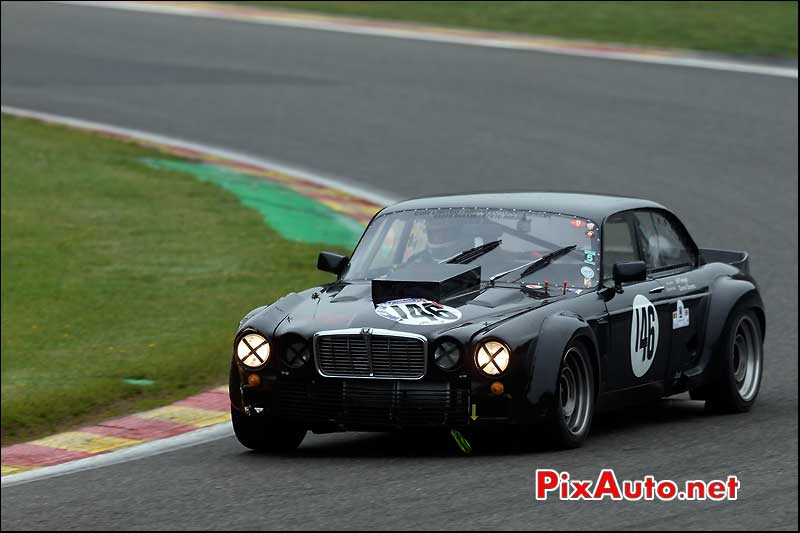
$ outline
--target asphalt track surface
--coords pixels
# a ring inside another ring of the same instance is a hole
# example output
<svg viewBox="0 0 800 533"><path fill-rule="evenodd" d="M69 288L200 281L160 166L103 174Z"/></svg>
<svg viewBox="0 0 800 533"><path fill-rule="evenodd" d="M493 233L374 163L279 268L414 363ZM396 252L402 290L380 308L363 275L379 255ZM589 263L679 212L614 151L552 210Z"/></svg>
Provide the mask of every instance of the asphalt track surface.
<svg viewBox="0 0 800 533"><path fill-rule="evenodd" d="M295 457L267 457L247 452L230 438L120 464L2 489L2 528L108 529L131 528L673 528L798 528L797 370L798 92L796 79L500 50L61 5L2 3L2 103L151 131L274 158L402 197L465 190L544 189L585 190L646 196L672 207L683 219L701 245L750 250L767 308L766 370L757 407L749 414L733 416L706 415L700 404L680 399L602 417L584 449L565 452L497 447L468 458L454 455L438 440L398 440L385 435L347 434L309 437ZM530 491L535 468L568 469L574 478L593 479L602 467L614 467L620 478L713 479L737 474L743 486L737 502L535 502Z"/></svg>

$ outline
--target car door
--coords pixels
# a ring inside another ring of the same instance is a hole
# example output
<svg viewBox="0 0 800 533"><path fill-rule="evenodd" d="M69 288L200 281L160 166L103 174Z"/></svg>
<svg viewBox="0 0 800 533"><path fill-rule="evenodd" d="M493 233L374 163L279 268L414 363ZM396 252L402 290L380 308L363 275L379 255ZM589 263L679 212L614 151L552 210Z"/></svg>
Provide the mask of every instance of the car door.
<svg viewBox="0 0 800 533"><path fill-rule="evenodd" d="M611 347L608 359L607 387L609 391L626 391L658 396L663 392L663 378L668 369L670 357L670 338L671 312L666 303L667 295L660 280L652 279L623 285L620 292L613 290L612 268L614 263L644 260L639 242L635 218L632 212L622 212L607 218L601 231L602 245L603 285L608 288L606 303L611 335ZM629 400L639 396L635 393Z"/></svg>
<svg viewBox="0 0 800 533"><path fill-rule="evenodd" d="M668 333L671 339L670 363L664 376L667 383L679 377L681 372L690 366L700 352L700 338L708 301L707 278L696 273L698 257L697 249L682 224L670 213L655 209L642 209L634 213L640 248L648 267L648 275L656 281L663 298L662 303L669 311L670 316Z"/></svg>

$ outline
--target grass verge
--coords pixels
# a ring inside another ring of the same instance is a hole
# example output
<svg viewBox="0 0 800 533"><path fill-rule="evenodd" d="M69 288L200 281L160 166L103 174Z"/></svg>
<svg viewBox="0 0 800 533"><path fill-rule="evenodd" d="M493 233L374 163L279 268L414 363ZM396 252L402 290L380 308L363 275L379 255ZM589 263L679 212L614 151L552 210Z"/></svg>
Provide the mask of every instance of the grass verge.
<svg viewBox="0 0 800 533"><path fill-rule="evenodd" d="M708 1L666 2L582 2L574 1L552 2L482 1L393 1L371 2L323 1L264 1L252 2L266 6L308 10L340 15L348 15L531 34L660 47L690 49L735 55L785 57L797 57L797 2L740 2Z"/></svg>
<svg viewBox="0 0 800 533"><path fill-rule="evenodd" d="M55 431L78 424L170 402L226 380L232 336L241 316L252 308L270 302L289 291L305 288L331 277L314 269L319 246L286 241L265 225L256 210L243 207L234 195L182 172L148 167L142 160L163 155L127 142L3 115L2 120L2 359L2 440L4 445Z"/></svg>

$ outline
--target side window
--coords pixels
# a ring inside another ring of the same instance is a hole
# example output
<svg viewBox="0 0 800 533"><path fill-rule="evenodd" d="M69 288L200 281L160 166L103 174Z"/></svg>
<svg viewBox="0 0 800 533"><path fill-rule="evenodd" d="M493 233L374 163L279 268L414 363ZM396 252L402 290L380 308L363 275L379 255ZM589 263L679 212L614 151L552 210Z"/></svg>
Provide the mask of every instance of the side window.
<svg viewBox="0 0 800 533"><path fill-rule="evenodd" d="M604 280L611 279L613 274L613 264L620 262L627 262L640 260L634 241L632 229L627 219L621 214L617 214L606 220L603 226L602 236L602 252L601 257L603 264L603 276Z"/></svg>
<svg viewBox="0 0 800 533"><path fill-rule="evenodd" d="M666 216L658 212L651 212L652 217L658 237L657 238L661 268L678 267L685 266L694 264L695 258L689 247L684 243L679 231Z"/></svg>
<svg viewBox="0 0 800 533"><path fill-rule="evenodd" d="M659 241L659 236L653 218L653 214L651 211L641 210L635 212L634 216L639 230L639 239L640 249L648 270L652 270L657 269L663 266L660 254Z"/></svg>

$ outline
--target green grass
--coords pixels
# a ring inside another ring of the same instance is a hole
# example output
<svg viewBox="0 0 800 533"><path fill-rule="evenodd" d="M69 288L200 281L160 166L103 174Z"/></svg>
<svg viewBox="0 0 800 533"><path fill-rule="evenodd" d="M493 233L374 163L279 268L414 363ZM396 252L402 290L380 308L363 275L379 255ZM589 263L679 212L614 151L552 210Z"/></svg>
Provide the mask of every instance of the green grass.
<svg viewBox="0 0 800 533"><path fill-rule="evenodd" d="M349 2L345 1L265 1L256 3L268 6L310 10L333 14L400 20L445 25L660 47L691 49L737 55L789 57L797 57L797 2L718 2L714 1L668 2L604 2L424 1Z"/></svg>
<svg viewBox="0 0 800 533"><path fill-rule="evenodd" d="M252 308L270 302L289 291L305 288L331 277L314 270L318 246L285 241L264 224L256 211L243 207L231 193L177 171L151 169L140 160L164 155L129 143L3 115L2 120L2 434L3 444L53 432L80 423L165 403L226 381L232 337L240 318ZM155 384L126 384L124 378L155 380Z"/></svg>

